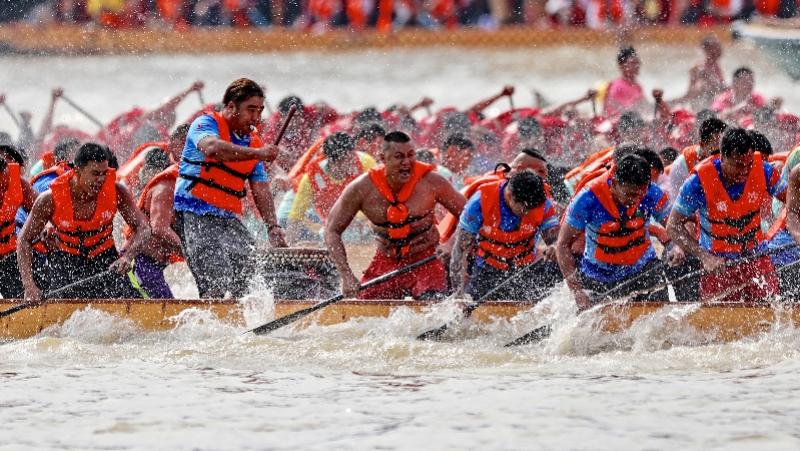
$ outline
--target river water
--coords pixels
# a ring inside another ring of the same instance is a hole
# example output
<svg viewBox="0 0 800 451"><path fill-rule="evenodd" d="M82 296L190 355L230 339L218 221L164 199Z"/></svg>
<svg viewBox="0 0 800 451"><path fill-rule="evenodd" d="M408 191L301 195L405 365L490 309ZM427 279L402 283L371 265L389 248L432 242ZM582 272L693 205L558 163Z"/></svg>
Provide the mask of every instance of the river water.
<svg viewBox="0 0 800 451"><path fill-rule="evenodd" d="M245 328L219 323L201 312L188 311L176 319L175 330L146 334L125 321L90 309L75 314L69 321L30 339L0 344L0 449L729 449L797 449L800 444L800 376L800 331L783 324L760 336L729 344L709 343L679 322L692 307L673 307L618 336L599 336L590 321L574 319L571 299L562 287L530 314L492 326L463 325L448 343L421 343L412 337L452 316L453 308L444 305L422 316L400 309L387 319L368 319L331 327L287 328L265 338L242 334ZM206 97L219 97L227 82L243 74L267 82L272 103L290 91L343 108L417 100L422 94L462 107L508 83L518 85L517 106L531 101L526 88L537 88L553 101L566 101L614 74L613 48L584 49L566 48L505 52L442 50L316 54L26 59L5 58L0 85L14 108L28 107L40 119L51 87L61 84L69 96L105 120L132 104L151 106L198 78L207 81ZM644 86L666 88L668 98L680 95L686 84L685 72L697 56L693 48L642 48ZM726 73L744 63L755 67L758 88L768 95L783 95L790 110L800 111L800 96L787 78L748 48L728 48L723 63ZM551 339L536 345L507 350L502 344L542 323L545 311L558 322ZM268 290L257 286L243 303L249 328L270 320L272 301ZM64 105L58 105L57 120L91 129L91 125ZM176 274L176 290L187 295L194 291L185 275ZM187 115L197 102L190 99L178 115ZM3 116L0 127L11 128Z"/></svg>

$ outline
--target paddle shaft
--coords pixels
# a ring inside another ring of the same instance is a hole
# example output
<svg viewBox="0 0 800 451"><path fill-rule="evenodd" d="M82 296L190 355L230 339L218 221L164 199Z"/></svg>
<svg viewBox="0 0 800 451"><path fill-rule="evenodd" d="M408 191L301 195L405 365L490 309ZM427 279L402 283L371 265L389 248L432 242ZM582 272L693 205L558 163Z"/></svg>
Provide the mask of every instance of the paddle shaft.
<svg viewBox="0 0 800 451"><path fill-rule="evenodd" d="M197 93L198 98L202 108L203 107L206 105L206 104L202 90L198 90L194 91Z"/></svg>
<svg viewBox="0 0 800 451"><path fill-rule="evenodd" d="M76 110L82 114L92 122L96 125L102 129L104 128L104 124L98 119L90 113L78 105L72 100L68 97L62 94L61 98Z"/></svg>
<svg viewBox="0 0 800 451"><path fill-rule="evenodd" d="M113 272L110 270L106 270L104 271L84 279L77 281L54 290L50 291L43 295L43 299L39 301L22 303L0 312L0 318L6 317L24 309L44 304L47 299L52 299L69 290L76 288L85 284L99 280Z"/></svg>
<svg viewBox="0 0 800 451"><path fill-rule="evenodd" d="M287 115L277 136L275 140L274 145L279 145L287 129L290 122L294 116L296 112L297 108L293 105L287 113Z"/></svg>
<svg viewBox="0 0 800 451"><path fill-rule="evenodd" d="M492 295L518 277L531 269L540 265L545 261L543 259L515 271L511 276L510 276L487 292L477 300L465 307L462 312L462 320L468 318L480 305L488 300ZM442 335L449 329L451 323L447 323L437 328L429 330L417 336L418 340L438 339Z"/></svg>
<svg viewBox="0 0 800 451"><path fill-rule="evenodd" d="M296 321L306 316L341 300L345 298L343 293L324 301L313 306L282 317L251 330L249 331L258 335L263 335ZM359 286L359 291L378 285L422 266L433 261L437 258L435 254L423 259L378 277L370 280Z"/></svg>
<svg viewBox="0 0 800 451"><path fill-rule="evenodd" d="M15 125L19 128L21 128L21 126L19 120L13 110L9 107L7 103L3 102L2 105L4 109L8 114L11 118Z"/></svg>

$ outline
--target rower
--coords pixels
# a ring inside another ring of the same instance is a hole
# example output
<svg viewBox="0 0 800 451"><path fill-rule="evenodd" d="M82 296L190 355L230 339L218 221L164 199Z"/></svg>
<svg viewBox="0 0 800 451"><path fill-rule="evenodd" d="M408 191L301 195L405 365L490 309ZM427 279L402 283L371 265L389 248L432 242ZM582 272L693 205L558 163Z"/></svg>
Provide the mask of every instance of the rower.
<svg viewBox="0 0 800 451"><path fill-rule="evenodd" d="M593 181L574 197L567 209L556 246L556 253L559 265L580 310L603 300L597 296L617 286L621 287L614 295L618 297L655 286L663 281L663 274L655 267L660 264L651 242L647 224L652 219L661 222L665 221L669 212L669 202L667 197L656 184L651 182L651 168L647 161L638 155L628 155L618 162L614 171L609 172ZM571 251L571 247L585 231L586 241L582 261L578 264ZM639 295L638 299L666 300L666 290L660 290L655 293Z"/></svg>
<svg viewBox="0 0 800 451"><path fill-rule="evenodd" d="M558 215L546 195L545 186L541 178L530 170L516 173L507 180L500 180L482 185L468 201L461 215L450 264L450 274L456 298L463 298L465 291L474 299L482 298L486 293L522 269L537 262L536 238L540 233L548 245L554 243L558 234ZM524 277L491 295L493 299L541 299L560 280L558 266L547 267L538 264L533 270L527 270ZM468 273L467 261L473 261Z"/></svg>
<svg viewBox="0 0 800 451"><path fill-rule="evenodd" d="M264 92L258 84L250 79L243 78L234 81L228 86L223 97L224 110L200 116L191 123L179 167L179 175L175 189L174 209L182 216L183 226L184 252L202 298L223 297L228 293L235 297L243 296L255 267L252 258L255 241L238 217L243 213L243 198L247 195L246 182L248 182L257 208L268 230L270 243L276 247L286 247L283 233L277 222L266 167L277 157L279 150L275 145L263 145L255 127L259 125L264 106Z"/></svg>
<svg viewBox="0 0 800 451"><path fill-rule="evenodd" d="M312 205L316 214L324 224L333 205L347 186L363 173L375 166L375 160L366 153L355 151L355 142L347 133L339 132L325 138L323 145L324 159L312 162L299 182L288 218L288 224L287 233L290 238L299 236L301 226L307 215L307 211Z"/></svg>
<svg viewBox="0 0 800 451"><path fill-rule="evenodd" d="M700 137L699 144L694 145L684 148L681 153L672 164L669 174L668 194L673 198L677 197L680 188L691 173L696 165L713 154L718 154L720 143L723 134L727 127L726 123L718 119L713 117L703 121L700 126Z"/></svg>
<svg viewBox="0 0 800 451"><path fill-rule="evenodd" d="M709 107L714 98L725 89L725 82L719 62L722 55L722 47L718 39L713 36L708 36L701 41L701 49L704 55L703 61L692 67L689 72L689 86L684 96L671 102L675 104L684 103L688 103L691 107L692 111L696 112Z"/></svg>
<svg viewBox="0 0 800 451"><path fill-rule="evenodd" d="M17 298L22 298L24 292L17 262L17 231L15 225L15 216L20 207L30 211L37 195L28 182L21 177L22 167L15 161L10 161L5 158L0 158L0 198L2 198L2 205L0 205L0 293L4 299Z"/></svg>
<svg viewBox="0 0 800 451"><path fill-rule="evenodd" d="M458 132L447 137L443 143L442 148L442 165L445 167L454 175L456 188L460 189L464 184L463 182L472 161L475 151L475 147L472 141L465 135Z"/></svg>
<svg viewBox="0 0 800 451"><path fill-rule="evenodd" d="M683 185L675 202L668 224L668 232L682 251L698 257L707 271L714 271L741 258L765 250L761 225L761 208L771 197L783 197L786 181L781 178L779 172L758 153L753 150L753 143L747 131L739 128L731 128L722 136L720 156L700 163ZM700 290L702 298L713 297L732 288L738 288L734 293L724 296L722 300L730 302L763 299L769 295L778 294L779 286L773 265L768 255L737 264L733 264L723 273L708 273L700 279ZM699 218L700 230L699 241L684 224L696 221L695 212Z"/></svg>
<svg viewBox="0 0 800 451"><path fill-rule="evenodd" d="M25 292L25 300L36 301L42 298L42 294L32 275L32 248L34 240L38 238L49 221L55 229L56 247L48 255L50 270L50 280L49 289L56 289L101 273L110 269L111 273L97 281L85 284L61 295L74 298L132 298L139 297L127 277L122 275L131 270L133 259L150 236L150 229L143 215L136 207L132 195L124 185L116 182L115 171L109 167L109 151L105 146L88 142L78 149L74 164L75 168L54 180L49 190L38 197L22 230L17 246L20 272ZM119 255L113 241L113 220L118 211L133 230L131 244Z"/></svg>
<svg viewBox="0 0 800 451"><path fill-rule="evenodd" d="M392 132L386 135L382 156L383 163L349 184L331 210L325 230L325 241L342 278L342 293L350 298L359 293L359 282L348 265L346 252L342 240L342 235L358 212L362 212L371 223L376 236L377 251L362 280L371 279L433 255L436 251L439 235L435 225L434 211L437 203L456 216L460 215L466 199L430 165L416 161L414 148L408 135L402 132ZM401 298L409 295L418 298L447 290L447 274L443 263L437 259L395 279L360 293L361 298Z"/></svg>
<svg viewBox="0 0 800 451"><path fill-rule="evenodd" d="M637 80L641 64L639 57L633 47L625 47L620 49L617 55L617 62L621 76L609 82L604 99L603 113L605 117L613 119L619 116L624 112L629 111L635 111L641 113L646 111L647 103L641 86Z"/></svg>

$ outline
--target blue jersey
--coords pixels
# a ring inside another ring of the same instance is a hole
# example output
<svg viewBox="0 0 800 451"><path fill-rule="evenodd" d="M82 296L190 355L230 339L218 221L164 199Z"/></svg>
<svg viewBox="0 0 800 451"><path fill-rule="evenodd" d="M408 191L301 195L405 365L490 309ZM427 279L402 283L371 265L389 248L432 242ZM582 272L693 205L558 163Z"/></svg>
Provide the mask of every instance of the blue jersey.
<svg viewBox="0 0 800 451"><path fill-rule="evenodd" d="M712 239L705 231L712 229L708 217L705 194L698 175L694 172L683 184L673 206L677 213L691 218L695 213L699 214L701 229L699 244L703 249L710 250ZM768 193L773 196L779 195L787 186L787 179L781 177L771 164L764 162L763 167ZM745 183L724 186L731 200L735 201L742 195ZM721 164L719 159L715 159L713 163L718 175L722 180ZM739 258L737 254L719 254L726 258ZM764 250L763 242L756 251Z"/></svg>
<svg viewBox="0 0 800 451"><path fill-rule="evenodd" d="M459 219L459 227L463 230L473 235L478 236L480 228L483 224L483 216L481 206L481 192L479 189L467 202ZM503 194L507 184L504 184L500 192L500 229L505 232L512 232L519 228L521 218L512 212L506 203ZM550 201L546 199L543 219L538 231L537 236L542 232L558 226L558 217ZM478 267L482 267L485 261L480 257L475 257L474 264Z"/></svg>
<svg viewBox="0 0 800 451"><path fill-rule="evenodd" d="M179 167L179 173L188 175L199 176L201 169L199 165L187 163L183 160L202 161L206 158L204 153L196 147L202 139L210 136L219 138L219 129L214 118L208 115L202 115L193 121L188 132ZM178 177L176 182L174 207L176 211L186 211L201 215L211 215L223 217L236 217L232 212L216 207L196 197L189 190L191 181ZM263 163L259 161L247 179L252 182L265 182L269 179ZM231 140L232 144L243 146L250 146L250 136L240 137L231 131Z"/></svg>
<svg viewBox="0 0 800 451"><path fill-rule="evenodd" d="M32 185L33 190L38 193L42 193L48 190L50 185L59 175L55 172L46 174L38 178ZM27 212L21 208L17 210L15 218L17 233L18 235L28 216Z"/></svg>
<svg viewBox="0 0 800 451"><path fill-rule="evenodd" d="M589 187L585 187L577 194L568 207L565 218L566 224L574 228L586 232L586 243L580 270L585 275L603 283L609 283L622 280L640 271L643 267L657 257L652 244L634 265L622 265L610 264L598 261L595 257L598 232L602 225L616 220L604 207ZM659 222L665 220L670 211L669 201L665 193L656 185L651 183L637 210L637 214L644 216L645 223L653 219ZM619 211L627 211L625 207L618 205ZM649 244L650 236L646 230L645 235Z"/></svg>

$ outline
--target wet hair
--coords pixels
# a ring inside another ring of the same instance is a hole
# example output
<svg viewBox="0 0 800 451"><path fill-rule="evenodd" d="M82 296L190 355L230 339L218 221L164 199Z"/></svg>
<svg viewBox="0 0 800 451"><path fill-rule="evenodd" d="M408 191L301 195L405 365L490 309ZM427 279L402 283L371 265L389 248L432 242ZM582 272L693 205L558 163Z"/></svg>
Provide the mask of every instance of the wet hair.
<svg viewBox="0 0 800 451"><path fill-rule="evenodd" d="M656 169L660 173L664 173L664 165L662 161L660 156L653 150L649 148L645 147L640 147L636 149L635 154L645 159L650 167L652 169Z"/></svg>
<svg viewBox="0 0 800 451"><path fill-rule="evenodd" d="M374 122L379 123L383 121L380 112L374 107L368 107L358 112L353 120L354 124L365 124Z"/></svg>
<svg viewBox="0 0 800 451"><path fill-rule="evenodd" d="M165 151L158 147L152 147L145 155L143 163L143 167L147 169L151 169L158 172L162 171L168 167L171 163L169 156Z"/></svg>
<svg viewBox="0 0 800 451"><path fill-rule="evenodd" d="M295 106L297 111L302 111L304 105L302 101L298 96L294 95L290 95L285 97L279 102L278 107L278 111L283 115L287 114L290 110L292 106Z"/></svg>
<svg viewBox="0 0 800 451"><path fill-rule="evenodd" d="M618 163L614 177L617 182L627 185L642 186L649 184L651 181L650 166L647 160L640 156L635 154L626 156Z"/></svg>
<svg viewBox="0 0 800 451"><path fill-rule="evenodd" d="M745 155L753 150L753 142L747 130L740 128L729 128L723 135L720 147L721 155L727 157L736 157Z"/></svg>
<svg viewBox="0 0 800 451"><path fill-rule="evenodd" d="M327 158L331 161L336 161L344 157L353 151L355 147L355 143L352 137L346 133L342 132L337 132L325 138L323 145L323 152L326 158Z"/></svg>
<svg viewBox="0 0 800 451"><path fill-rule="evenodd" d="M442 122L442 127L444 132L449 134L452 133L468 133L472 125L467 115L462 112L448 112L443 115Z"/></svg>
<svg viewBox="0 0 800 451"><path fill-rule="evenodd" d="M106 147L106 149L108 156L108 163L110 168L117 170L120 166L119 161L116 155L110 148Z"/></svg>
<svg viewBox="0 0 800 451"><path fill-rule="evenodd" d="M507 186L511 195L515 202L522 204L525 208L530 209L536 208L545 202L546 198L544 184L540 177L531 171L521 171L510 178Z"/></svg>
<svg viewBox="0 0 800 451"><path fill-rule="evenodd" d="M57 143L53 151L56 162L69 162L70 158L72 157L80 145L80 141L75 138L64 138Z"/></svg>
<svg viewBox="0 0 800 451"><path fill-rule="evenodd" d="M618 65L626 63L629 59L637 56L636 50L631 46L625 46L627 47L620 48L618 52L616 57Z"/></svg>
<svg viewBox="0 0 800 451"><path fill-rule="evenodd" d="M770 142L768 138L763 134L754 130L750 130L752 131L748 131L752 142L752 147L755 151L759 152L763 155L772 155L774 151Z"/></svg>
<svg viewBox="0 0 800 451"><path fill-rule="evenodd" d="M12 145L7 145L3 144L5 145L0 145L0 153L3 153L7 155L17 163L23 167L25 159L23 155L17 148Z"/></svg>
<svg viewBox="0 0 800 451"><path fill-rule="evenodd" d="M710 109L701 109L696 115L695 119L696 123L702 124L705 121L712 118L718 118L717 113Z"/></svg>
<svg viewBox="0 0 800 451"><path fill-rule="evenodd" d="M535 137L540 136L542 131L540 122L536 118L530 117L521 119L518 123L518 132L520 137L525 138L531 138Z"/></svg>
<svg viewBox="0 0 800 451"><path fill-rule="evenodd" d="M370 141L375 140L376 138L385 136L386 132L384 128L379 124L375 123L371 123L364 127L359 130L355 135L355 140L357 141L363 139Z"/></svg>
<svg viewBox="0 0 800 451"><path fill-rule="evenodd" d="M717 36L710 35L705 37L704 37L701 42L701 47L703 48L707 48L714 45L720 45L720 41L715 37Z"/></svg>
<svg viewBox="0 0 800 451"><path fill-rule="evenodd" d="M5 172L8 166L7 161L4 159L0 158L0 172Z"/></svg>
<svg viewBox="0 0 800 451"><path fill-rule="evenodd" d="M110 157L113 153L106 146L92 142L82 144L75 157L74 165L79 168L85 167L90 162L102 162L104 161L109 162L109 166L111 166Z"/></svg>
<svg viewBox="0 0 800 451"><path fill-rule="evenodd" d="M474 149L474 145L471 140L464 135L460 133L455 133L448 136L444 141L442 147L443 150L448 148L452 146L461 149Z"/></svg>
<svg viewBox="0 0 800 451"><path fill-rule="evenodd" d="M530 148L525 148L520 151L521 154L524 154L531 157L539 160L545 163L547 163L547 161L543 154L537 149L528 147Z"/></svg>
<svg viewBox="0 0 800 451"><path fill-rule="evenodd" d="M229 104L227 103L233 102L237 106L246 100L252 97L265 97L262 87L252 80L247 78L240 78L235 80L227 87L222 100L224 106Z"/></svg>
<svg viewBox="0 0 800 451"><path fill-rule="evenodd" d="M416 159L421 162L425 163L434 164L435 162L435 156L431 150L426 148L421 149L417 149L415 153L416 153Z"/></svg>
<svg viewBox="0 0 800 451"><path fill-rule="evenodd" d="M384 136L384 143L383 150L385 151L389 149L392 143L409 143L411 140L410 136L405 133L401 131L394 131L389 133Z"/></svg>
<svg viewBox="0 0 800 451"><path fill-rule="evenodd" d="M631 155L636 154L638 147L636 144L628 143L622 143L614 148L612 155L612 159L615 163L619 164L624 157Z"/></svg>
<svg viewBox="0 0 800 451"><path fill-rule="evenodd" d="M617 132L618 134L622 134L627 133L637 128L639 128L645 125L645 123L640 114L634 111L626 111L620 116L616 126Z"/></svg>
<svg viewBox="0 0 800 451"><path fill-rule="evenodd" d="M757 108L753 113L753 122L763 124L775 120L775 112L772 108L768 107Z"/></svg>
<svg viewBox="0 0 800 451"><path fill-rule="evenodd" d="M733 79L737 79L747 75L751 75L752 76L754 74L752 69L746 66L743 66L736 69L733 74Z"/></svg>
<svg viewBox="0 0 800 451"><path fill-rule="evenodd" d="M172 142L176 142L180 141L183 145L185 142L191 124L182 124L177 127L170 136L169 141Z"/></svg>
<svg viewBox="0 0 800 451"><path fill-rule="evenodd" d="M707 143L711 141L715 136L720 134L726 130L727 124L721 120L717 118L710 118L705 120L701 123L699 131L700 135L700 143Z"/></svg>
<svg viewBox="0 0 800 451"><path fill-rule="evenodd" d="M671 147L663 147L659 153L662 161L665 165L670 164L677 158L678 154L678 149Z"/></svg>

